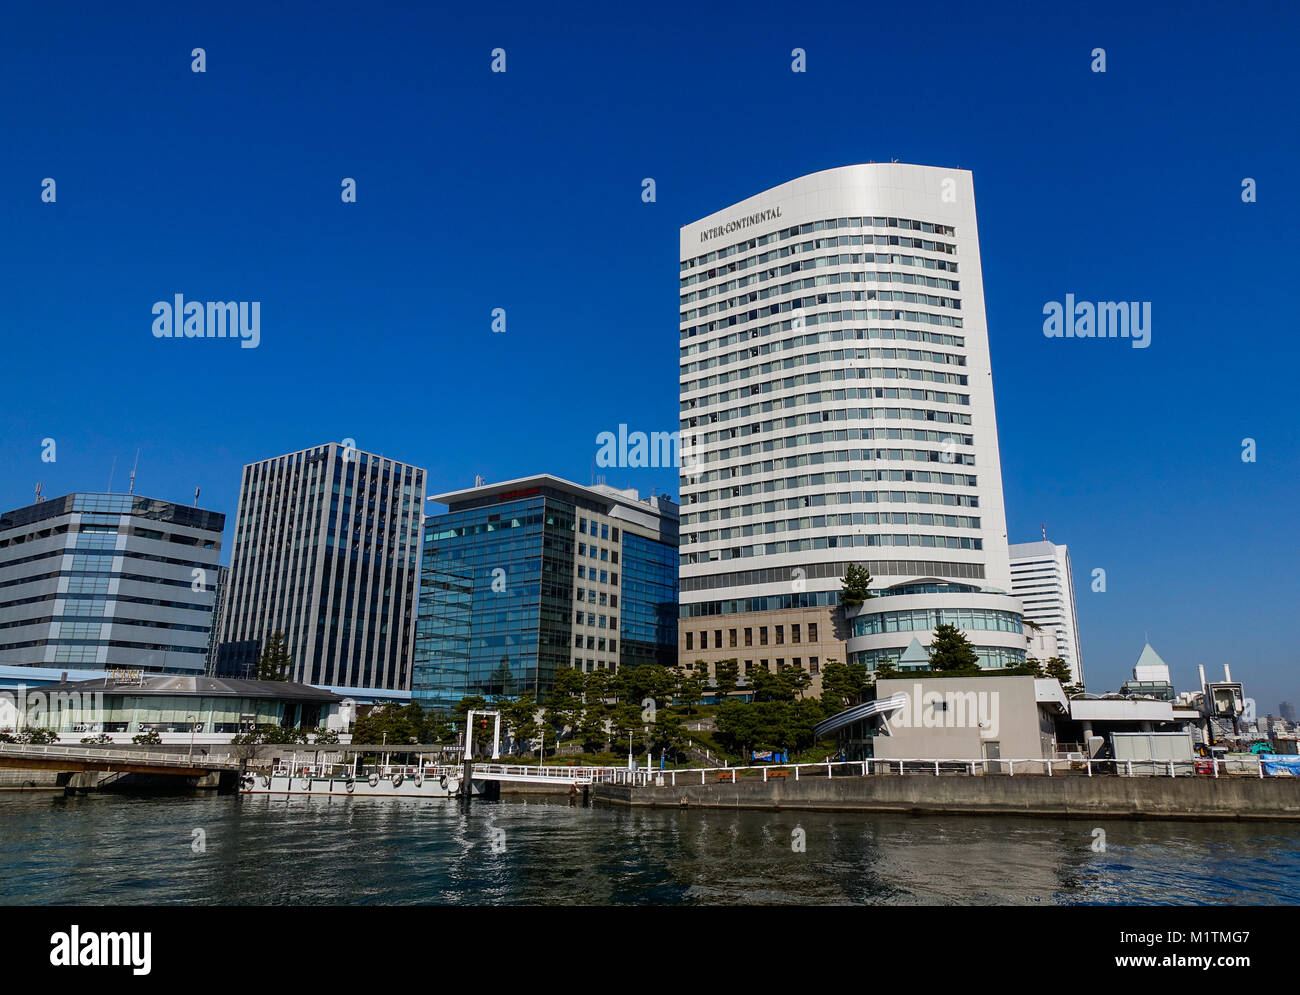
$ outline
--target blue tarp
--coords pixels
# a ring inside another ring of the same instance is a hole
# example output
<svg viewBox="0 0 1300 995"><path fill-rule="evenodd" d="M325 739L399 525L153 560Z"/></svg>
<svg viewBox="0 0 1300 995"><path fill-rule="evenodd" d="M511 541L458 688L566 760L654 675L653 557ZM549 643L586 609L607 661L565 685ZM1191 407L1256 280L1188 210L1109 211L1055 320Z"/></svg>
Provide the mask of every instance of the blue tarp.
<svg viewBox="0 0 1300 995"><path fill-rule="evenodd" d="M1262 754L1260 758L1265 774L1269 775L1288 774L1300 777L1300 755L1284 755Z"/></svg>

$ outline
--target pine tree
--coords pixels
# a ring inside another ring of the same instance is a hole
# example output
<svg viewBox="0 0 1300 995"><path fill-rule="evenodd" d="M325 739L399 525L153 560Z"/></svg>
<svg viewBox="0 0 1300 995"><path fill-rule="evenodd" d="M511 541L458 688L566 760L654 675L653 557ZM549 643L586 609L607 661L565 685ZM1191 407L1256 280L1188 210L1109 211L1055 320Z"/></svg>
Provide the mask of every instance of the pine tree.
<svg viewBox="0 0 1300 995"><path fill-rule="evenodd" d="M268 639L257 662L256 679L266 681L287 681L293 665L292 657L287 646L284 633L276 630Z"/></svg>
<svg viewBox="0 0 1300 995"><path fill-rule="evenodd" d="M868 589L873 580L866 567L856 564L849 564L843 579L840 595L840 604L843 608L847 609L861 606L865 600L875 596Z"/></svg>
<svg viewBox="0 0 1300 995"><path fill-rule="evenodd" d="M935 671L953 673L975 673L978 669L978 655L963 632L950 624L941 624L936 627L929 650L930 668Z"/></svg>

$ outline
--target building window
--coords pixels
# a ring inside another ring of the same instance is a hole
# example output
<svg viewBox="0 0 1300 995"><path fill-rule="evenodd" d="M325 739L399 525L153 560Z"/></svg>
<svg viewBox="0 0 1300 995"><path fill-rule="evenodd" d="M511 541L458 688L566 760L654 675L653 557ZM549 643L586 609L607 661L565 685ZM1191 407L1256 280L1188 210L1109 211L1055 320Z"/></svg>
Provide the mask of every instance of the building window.
<svg viewBox="0 0 1300 995"><path fill-rule="evenodd" d="M729 648L737 648L737 640L738 634L736 629L729 629Z"/></svg>
<svg viewBox="0 0 1300 995"><path fill-rule="evenodd" d="M775 643L778 645L784 645L784 625L778 625L773 628L775 628Z"/></svg>
<svg viewBox="0 0 1300 995"><path fill-rule="evenodd" d="M768 645L768 631L766 626L760 626L759 629L760 645Z"/></svg>
<svg viewBox="0 0 1300 995"><path fill-rule="evenodd" d="M693 650L693 634L690 630L685 633L685 648L689 651Z"/></svg>
<svg viewBox="0 0 1300 995"><path fill-rule="evenodd" d="M808 623L808 636L809 642L816 643L818 640L818 628L817 623Z"/></svg>
<svg viewBox="0 0 1300 995"><path fill-rule="evenodd" d="M801 642L801 626L798 624L791 624L791 641L796 644Z"/></svg>
<svg viewBox="0 0 1300 995"><path fill-rule="evenodd" d="M746 627L744 630L744 646L748 647L753 645L753 637L752 628Z"/></svg>

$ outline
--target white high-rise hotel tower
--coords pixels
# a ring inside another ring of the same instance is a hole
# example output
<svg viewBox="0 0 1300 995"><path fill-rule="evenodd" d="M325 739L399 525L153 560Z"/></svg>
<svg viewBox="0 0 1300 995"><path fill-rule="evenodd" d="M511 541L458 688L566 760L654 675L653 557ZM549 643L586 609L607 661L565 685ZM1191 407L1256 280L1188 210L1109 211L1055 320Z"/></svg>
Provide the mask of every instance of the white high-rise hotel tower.
<svg viewBox="0 0 1300 995"><path fill-rule="evenodd" d="M792 180L680 229L680 411L683 443L679 660L686 665L736 658L745 674L759 667L798 666L816 675L827 659L923 666L934 627L944 621L964 630L987 668L1025 660L1021 603L1010 596L1010 570L972 176L968 171L891 163L845 166ZM876 594L843 625L835 612L842 575L850 562L868 567Z"/></svg>

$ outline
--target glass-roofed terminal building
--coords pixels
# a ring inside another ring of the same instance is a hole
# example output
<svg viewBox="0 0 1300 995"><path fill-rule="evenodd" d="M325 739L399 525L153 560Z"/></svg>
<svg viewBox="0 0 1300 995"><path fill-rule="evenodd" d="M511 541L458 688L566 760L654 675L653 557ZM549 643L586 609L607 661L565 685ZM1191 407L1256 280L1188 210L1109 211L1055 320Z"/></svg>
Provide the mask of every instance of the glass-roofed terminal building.
<svg viewBox="0 0 1300 995"><path fill-rule="evenodd" d="M673 666L677 658L677 505L665 496L640 497L637 491L598 485L587 487L545 474L433 496L448 507L447 513L426 518L412 694L414 702L447 709L468 694L494 697L549 693L559 668L615 670L647 663Z"/></svg>

